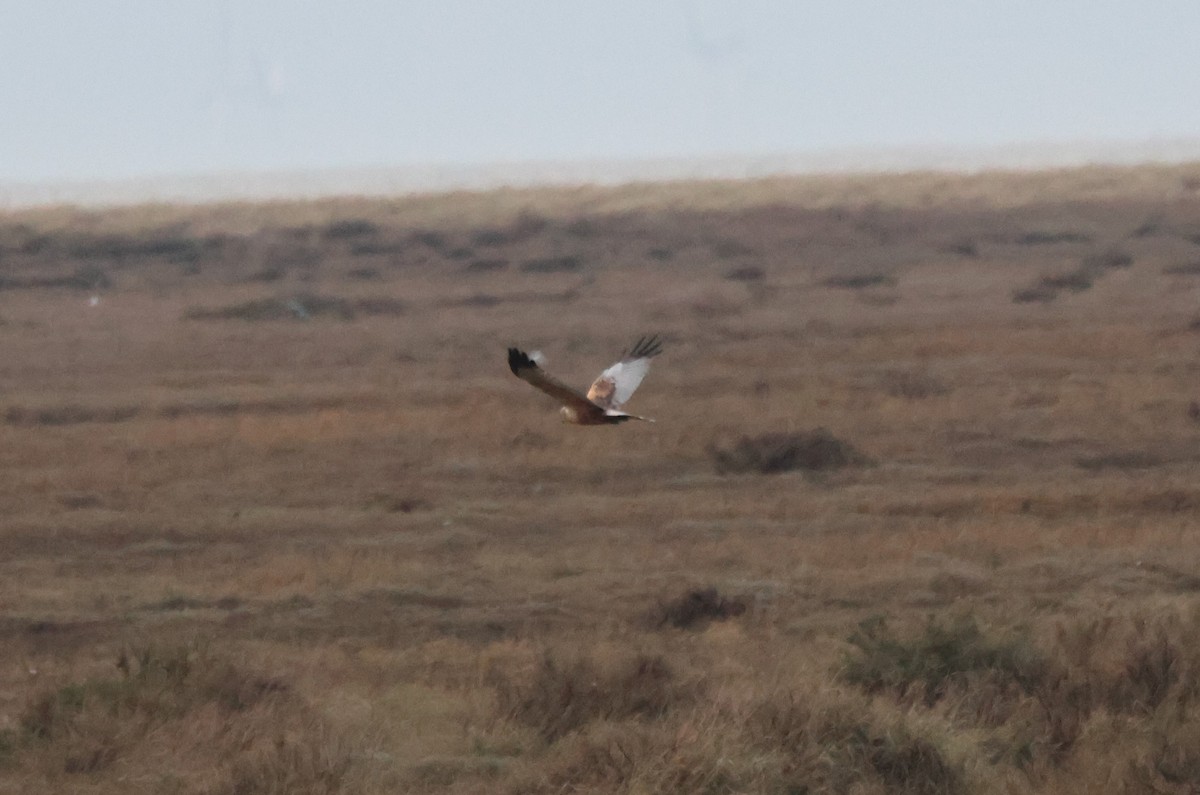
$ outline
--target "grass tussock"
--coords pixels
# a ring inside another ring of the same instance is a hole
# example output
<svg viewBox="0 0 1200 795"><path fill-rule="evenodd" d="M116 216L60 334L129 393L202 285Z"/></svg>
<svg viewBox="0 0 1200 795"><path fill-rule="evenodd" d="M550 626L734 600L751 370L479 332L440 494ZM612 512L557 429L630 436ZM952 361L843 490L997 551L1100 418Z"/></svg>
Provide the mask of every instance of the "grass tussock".
<svg viewBox="0 0 1200 795"><path fill-rule="evenodd" d="M244 673L231 663L203 650L183 646L165 649L146 647L134 652L122 651L115 664L120 676L92 678L42 693L30 702L19 719L20 730L31 740L44 740L77 735L79 727L94 715L135 718L137 723L149 724L179 717L211 702L229 713L245 710L272 694L287 693L287 686L280 681Z"/></svg>
<svg viewBox="0 0 1200 795"><path fill-rule="evenodd" d="M507 269L509 265L509 261L506 258L482 258L471 261L464 268L464 272L475 274L490 273Z"/></svg>
<svg viewBox="0 0 1200 795"><path fill-rule="evenodd" d="M47 427L64 426L86 423L119 423L128 421L136 417L142 412L138 406L86 406L73 404L58 406L30 407L18 405L9 406L4 413L4 422L11 426L43 426Z"/></svg>
<svg viewBox="0 0 1200 795"><path fill-rule="evenodd" d="M667 626L683 629L693 629L702 628L713 621L720 621L741 616L747 611L746 601L740 598L723 596L716 587L691 589L673 599L661 603L652 615L652 623L656 626Z"/></svg>
<svg viewBox="0 0 1200 795"><path fill-rule="evenodd" d="M800 691L789 690L735 705L725 702L695 706L664 722L600 721L553 744L531 769L514 777L511 792L650 792L671 794L761 792L824 792L911 793L915 795L956 795L968 792L964 766L947 751L947 737L898 713L886 714L873 708L866 700L826 690Z"/></svg>
<svg viewBox="0 0 1200 795"><path fill-rule="evenodd" d="M1200 260L1194 260L1162 267L1162 273L1170 275L1193 276L1200 275Z"/></svg>
<svg viewBox="0 0 1200 795"><path fill-rule="evenodd" d="M146 647L119 655L114 676L98 675L40 692L30 699L9 736L8 766L12 771L41 771L56 778L64 791L113 770L169 788L172 779L209 782L204 792L342 793L351 761L343 743L333 738L283 681L254 673L206 649L190 646ZM179 768L169 764L174 756Z"/></svg>
<svg viewBox="0 0 1200 795"><path fill-rule="evenodd" d="M498 710L503 717L533 729L545 742L554 742L594 721L609 721L636 718L651 720L661 719L671 710L697 698L696 686L682 680L662 656L640 654L618 655L614 658L560 655L547 652L528 676L518 677L497 674L492 679L498 695Z"/></svg>
<svg viewBox="0 0 1200 795"><path fill-rule="evenodd" d="M822 284L828 287L843 289L858 290L874 287L891 287L896 285L896 277L883 273L863 273L831 276L823 280Z"/></svg>
<svg viewBox="0 0 1200 795"><path fill-rule="evenodd" d="M579 271L584 263L579 256L556 256L530 259L521 263L520 268L521 272L546 274L555 273L566 273Z"/></svg>
<svg viewBox="0 0 1200 795"><path fill-rule="evenodd" d="M85 264L79 266L67 274L56 275L40 274L23 277L0 276L0 291L11 290L67 289L82 291L104 290L113 287L114 283L107 269L99 265Z"/></svg>
<svg viewBox="0 0 1200 795"><path fill-rule="evenodd" d="M939 378L927 372L916 370L887 370L878 377L880 391L889 396L911 400L919 400L946 395L951 392L951 387Z"/></svg>
<svg viewBox="0 0 1200 795"><path fill-rule="evenodd" d="M802 693L790 692L759 703L750 710L747 732L755 746L781 755L783 763L775 776L781 791L843 792L856 791L951 795L966 792L966 779L960 763L948 756L944 739L929 735L898 715L885 716L876 712L865 702L826 692Z"/></svg>
<svg viewBox="0 0 1200 795"><path fill-rule="evenodd" d="M937 702L968 678L984 675L1003 684L1011 683L1028 693L1045 674L1045 662L1025 638L1018 636L1001 638L985 634L973 617L963 616L945 622L931 617L919 632L909 637L898 636L883 617L876 617L863 622L848 640L854 649L845 658L839 674L844 680L870 693L887 692L903 698L913 696L928 707Z"/></svg>
<svg viewBox="0 0 1200 795"><path fill-rule="evenodd" d="M754 437L746 436L729 446L710 444L708 452L718 474L734 474L747 473L772 474L796 470L815 472L834 470L867 464L868 459L850 443L839 439L823 427L812 431L785 433L770 433Z"/></svg>
<svg viewBox="0 0 1200 795"><path fill-rule="evenodd" d="M381 229L376 223L364 218L344 218L332 221L325 225L321 232L323 237L330 240L346 240L374 236L380 233Z"/></svg>
<svg viewBox="0 0 1200 795"><path fill-rule="evenodd" d="M1119 247L1108 247L1091 253L1083 257L1078 265L1069 271L1043 276L1033 284L1013 291L1012 300L1017 303L1026 303L1037 302L1048 303L1056 299L1061 292L1081 293L1091 289L1097 280L1111 270L1131 267L1134 261L1131 254Z"/></svg>
<svg viewBox="0 0 1200 795"><path fill-rule="evenodd" d="M1088 234L1071 230L1033 230L1019 235L1013 240L1016 244L1024 246L1033 246L1086 243L1091 241L1092 237Z"/></svg>
<svg viewBox="0 0 1200 795"><path fill-rule="evenodd" d="M725 278L730 281L752 283L763 281L766 277L766 272L762 267L750 265L729 269L725 274Z"/></svg>

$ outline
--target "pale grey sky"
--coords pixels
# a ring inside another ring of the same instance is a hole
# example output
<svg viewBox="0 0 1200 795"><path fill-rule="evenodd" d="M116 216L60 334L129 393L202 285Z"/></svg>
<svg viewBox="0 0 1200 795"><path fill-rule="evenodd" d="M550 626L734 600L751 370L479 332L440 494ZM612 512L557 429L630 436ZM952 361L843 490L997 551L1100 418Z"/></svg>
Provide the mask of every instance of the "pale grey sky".
<svg viewBox="0 0 1200 795"><path fill-rule="evenodd" d="M501 2L449 0L0 0L0 182L53 182L255 171L392 167L525 161L789 154L872 147L970 147L1025 143L1200 138L1200 1L956 0L772 2L765 0L540 0Z"/></svg>

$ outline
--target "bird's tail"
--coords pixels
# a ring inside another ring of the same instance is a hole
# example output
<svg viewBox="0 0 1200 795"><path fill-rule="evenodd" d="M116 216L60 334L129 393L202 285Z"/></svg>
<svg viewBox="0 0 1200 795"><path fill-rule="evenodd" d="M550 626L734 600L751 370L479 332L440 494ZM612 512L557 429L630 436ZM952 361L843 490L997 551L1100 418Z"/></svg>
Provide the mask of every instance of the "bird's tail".
<svg viewBox="0 0 1200 795"><path fill-rule="evenodd" d="M631 420L636 420L653 423L654 419L609 409L605 412L606 416L610 418L613 423L619 423Z"/></svg>

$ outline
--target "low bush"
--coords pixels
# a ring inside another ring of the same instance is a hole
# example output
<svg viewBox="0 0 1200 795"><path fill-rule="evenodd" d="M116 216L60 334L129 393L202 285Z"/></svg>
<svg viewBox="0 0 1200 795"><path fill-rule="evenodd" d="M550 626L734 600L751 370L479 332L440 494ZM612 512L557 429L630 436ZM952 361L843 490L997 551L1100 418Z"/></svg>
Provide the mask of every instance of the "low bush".
<svg viewBox="0 0 1200 795"><path fill-rule="evenodd" d="M1133 256L1123 249L1114 246L1089 254L1082 259L1080 267L1083 271L1100 272L1107 270L1125 268L1132 266L1134 262Z"/></svg>
<svg viewBox="0 0 1200 795"><path fill-rule="evenodd" d="M868 459L851 444L837 438L823 427L808 432L770 433L753 437L745 436L729 447L710 445L708 452L719 474L755 472L764 475L794 470L823 471L867 464Z"/></svg>
<svg viewBox="0 0 1200 795"><path fill-rule="evenodd" d="M889 275L881 273L865 273L863 274L839 275L826 278L821 282L824 286L845 289L861 289L879 286L894 286L896 282L895 278Z"/></svg>
<svg viewBox="0 0 1200 795"><path fill-rule="evenodd" d="M348 218L333 221L327 224L322 231L322 236L329 240L341 240L376 235L380 230L377 224L365 219L357 218Z"/></svg>
<svg viewBox="0 0 1200 795"><path fill-rule="evenodd" d="M1036 230L1018 235L1014 242L1020 245L1030 246L1059 244L1064 243L1083 243L1088 242L1092 239L1090 235L1073 231L1058 231Z"/></svg>
<svg viewBox="0 0 1200 795"><path fill-rule="evenodd" d="M761 267L755 266L742 266L725 272L725 278L732 281L749 282L758 282L765 279L765 272Z"/></svg>
<svg viewBox="0 0 1200 795"><path fill-rule="evenodd" d="M705 626L714 620L722 620L743 615L746 611L746 603L741 599L722 596L715 587L689 590L677 597L660 604L654 613L652 623L658 626L671 626L676 628L691 629Z"/></svg>
<svg viewBox="0 0 1200 795"><path fill-rule="evenodd" d="M574 272L579 270L583 264L581 258L574 256L562 256L558 257L552 257L538 258L527 260L521 264L520 268L523 272L532 273L545 273Z"/></svg>

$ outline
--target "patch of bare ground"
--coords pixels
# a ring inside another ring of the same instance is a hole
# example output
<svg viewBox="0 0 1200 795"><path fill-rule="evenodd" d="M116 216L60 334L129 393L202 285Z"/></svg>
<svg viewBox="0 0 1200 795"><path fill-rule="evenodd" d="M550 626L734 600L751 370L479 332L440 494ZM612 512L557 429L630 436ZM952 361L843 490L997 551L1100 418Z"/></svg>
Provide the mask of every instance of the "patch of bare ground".
<svg viewBox="0 0 1200 795"><path fill-rule="evenodd" d="M61 207L0 215L0 792L346 793L941 793L1192 792L1200 779L1200 558L1195 320L1200 169L1190 166L964 175L914 174L465 193L403 198L95 210ZM657 422L591 430L559 424L551 401L511 376L502 355L509 343L542 350L549 373L582 387L640 334L670 340L629 407Z"/></svg>

